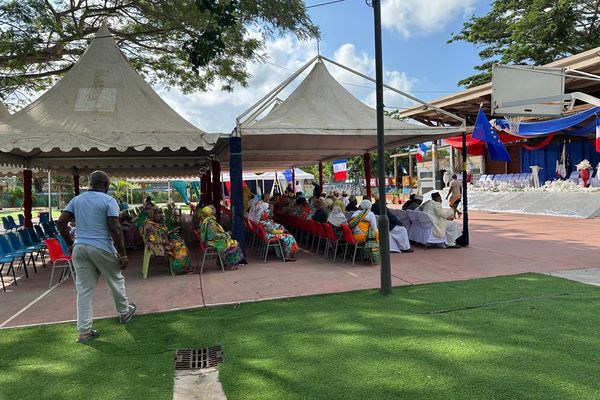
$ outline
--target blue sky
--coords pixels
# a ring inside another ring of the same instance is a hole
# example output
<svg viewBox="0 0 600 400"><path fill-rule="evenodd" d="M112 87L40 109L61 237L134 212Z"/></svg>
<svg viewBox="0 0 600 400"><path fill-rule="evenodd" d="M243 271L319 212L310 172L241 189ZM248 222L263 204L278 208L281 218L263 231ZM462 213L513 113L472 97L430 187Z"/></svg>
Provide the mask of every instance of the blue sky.
<svg viewBox="0 0 600 400"><path fill-rule="evenodd" d="M382 0L384 75L384 82L428 101L462 89L456 85L459 80L473 73L473 66L480 63L477 47L461 42L446 44L452 32L458 32L471 15L483 15L490 9L490 0ZM200 128L208 132L231 132L237 116L286 78L296 69L316 54L317 46L316 41L300 42L292 36L274 38L267 43L264 53L269 57L267 63L250 65L251 78L248 88L237 87L233 94L220 92L217 84L213 91L184 96L176 90L167 91L160 87L156 88L169 104ZM320 50L322 54L374 78L373 10L365 4L365 0L346 0L342 2L309 9L310 16L321 28ZM373 107L375 96L372 84L334 66L328 67L333 76L357 97ZM401 96L385 92L385 106L404 108L410 106L411 102ZM323 3L327 0L304 0L307 6ZM289 94L299 81L283 94Z"/></svg>
<svg viewBox="0 0 600 400"><path fill-rule="evenodd" d="M382 31L384 64L386 69L402 71L410 78L415 80L413 89L420 92L419 97L435 98L447 93L428 93L433 90L443 92L461 90L456 83L473 72L473 66L479 64L478 49L472 45L461 42L446 44L452 32L459 32L463 24L472 14L481 15L489 11L489 2L473 0L443 0L439 1L423 0L409 0L387 1L383 0L383 19L387 10L392 11L388 24ZM374 57L373 20L372 8L368 7L363 0L346 0L342 2L310 9L311 18L320 26L322 33L322 53L328 56L340 46L348 42L352 43L359 49ZM396 8L403 7L401 3L413 3L417 6L405 11L417 13L423 10L428 13L435 12L430 8L437 8L441 19L437 19L434 30L417 22L407 22ZM307 6L326 2L323 0L306 0ZM389 23L396 23L403 31L390 27Z"/></svg>

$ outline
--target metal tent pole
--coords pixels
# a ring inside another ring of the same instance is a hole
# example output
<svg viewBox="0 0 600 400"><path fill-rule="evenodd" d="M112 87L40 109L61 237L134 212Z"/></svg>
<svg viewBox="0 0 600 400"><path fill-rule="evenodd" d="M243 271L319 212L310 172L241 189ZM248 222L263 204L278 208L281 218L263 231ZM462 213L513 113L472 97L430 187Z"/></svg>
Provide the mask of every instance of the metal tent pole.
<svg viewBox="0 0 600 400"><path fill-rule="evenodd" d="M463 222L463 226L462 241L461 245L465 246L469 246L469 235L468 212L467 175L467 153L468 155L466 136L466 130L462 132L462 159L463 163L462 180L462 188L463 216L462 214Z"/></svg>
<svg viewBox="0 0 600 400"><path fill-rule="evenodd" d="M51 182L51 172L52 171L48 170L48 178L47 176L48 182L48 195L47 193L48 201L48 205L49 217L51 220L52 210L52 201Z"/></svg>
<svg viewBox="0 0 600 400"><path fill-rule="evenodd" d="M384 128L383 76L382 44L381 29L381 17L380 0L373 0L374 19L375 31L375 53L376 75L376 92L377 114L377 143L379 190L379 212L378 221L379 241L381 260L380 272L381 284L381 293L386 296L392 292L390 255L389 242L389 220L387 216L385 174L385 153Z"/></svg>

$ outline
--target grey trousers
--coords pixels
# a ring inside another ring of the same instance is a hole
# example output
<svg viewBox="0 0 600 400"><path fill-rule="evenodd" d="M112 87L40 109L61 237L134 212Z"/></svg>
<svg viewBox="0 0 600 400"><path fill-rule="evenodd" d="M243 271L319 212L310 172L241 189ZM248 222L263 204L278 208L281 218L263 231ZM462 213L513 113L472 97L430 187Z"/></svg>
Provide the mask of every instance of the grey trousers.
<svg viewBox="0 0 600 400"><path fill-rule="evenodd" d="M72 259L76 275L77 305L77 329L81 335L89 333L92 327L93 319L93 307L92 302L95 289L97 285L99 275L102 274L107 285L111 290L116 310L118 314L123 315L129 311L129 303L125 291L125 281L120 269L120 264L116 255L89 245L81 244L77 244L73 250Z"/></svg>

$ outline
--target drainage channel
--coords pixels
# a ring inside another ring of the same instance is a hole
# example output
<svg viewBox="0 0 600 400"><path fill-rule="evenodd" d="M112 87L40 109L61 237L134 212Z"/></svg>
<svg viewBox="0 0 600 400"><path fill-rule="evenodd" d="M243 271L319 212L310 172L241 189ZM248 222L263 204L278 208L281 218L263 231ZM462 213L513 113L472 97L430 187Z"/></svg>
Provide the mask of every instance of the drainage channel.
<svg viewBox="0 0 600 400"><path fill-rule="evenodd" d="M221 345L211 347L196 349L182 349L176 350L174 358L174 377L173 400L227 400L219 379L218 365L224 361L224 353Z"/></svg>

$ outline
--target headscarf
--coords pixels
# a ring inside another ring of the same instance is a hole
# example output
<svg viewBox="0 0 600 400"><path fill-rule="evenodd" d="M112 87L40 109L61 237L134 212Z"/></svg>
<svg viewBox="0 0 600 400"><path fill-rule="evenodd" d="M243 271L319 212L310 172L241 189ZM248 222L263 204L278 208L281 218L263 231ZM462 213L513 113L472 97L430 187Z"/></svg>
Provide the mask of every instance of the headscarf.
<svg viewBox="0 0 600 400"><path fill-rule="evenodd" d="M328 217L327 222L335 226L339 226L348 222L343 211L344 207L342 202L339 200L333 203L333 208L331 212Z"/></svg>
<svg viewBox="0 0 600 400"><path fill-rule="evenodd" d="M369 200L366 199L361 202L360 209L364 210L369 211L371 210L372 204L370 200Z"/></svg>
<svg viewBox="0 0 600 400"><path fill-rule="evenodd" d="M261 221L269 219L271 214L268 203L260 202L257 207L258 207L257 213L256 218L257 216L257 221Z"/></svg>
<svg viewBox="0 0 600 400"><path fill-rule="evenodd" d="M328 198L324 200L324 204L327 208L331 208L334 203L334 201L330 198Z"/></svg>
<svg viewBox="0 0 600 400"><path fill-rule="evenodd" d="M316 209L320 209L325 207L325 203L322 198L319 198L315 199L315 207Z"/></svg>
<svg viewBox="0 0 600 400"><path fill-rule="evenodd" d="M248 219L254 221L256 220L256 213L257 211L256 206L258 202L258 198L254 198L249 201L249 208L248 215Z"/></svg>
<svg viewBox="0 0 600 400"><path fill-rule="evenodd" d="M216 210L214 206L212 205L208 205L200 210L200 219L199 217L200 222L201 222L208 217L215 214L216 212Z"/></svg>

